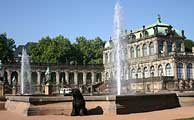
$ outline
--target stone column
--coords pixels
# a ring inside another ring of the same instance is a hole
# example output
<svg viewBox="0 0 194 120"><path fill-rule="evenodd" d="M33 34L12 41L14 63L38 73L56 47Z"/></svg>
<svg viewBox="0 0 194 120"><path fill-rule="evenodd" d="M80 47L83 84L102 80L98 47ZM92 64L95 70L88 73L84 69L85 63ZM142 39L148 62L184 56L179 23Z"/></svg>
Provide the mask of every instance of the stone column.
<svg viewBox="0 0 194 120"><path fill-rule="evenodd" d="M163 53L165 57L168 53L167 48L167 41L164 41L163 46Z"/></svg>
<svg viewBox="0 0 194 120"><path fill-rule="evenodd" d="M37 85L41 85L41 71L37 71Z"/></svg>
<svg viewBox="0 0 194 120"><path fill-rule="evenodd" d="M157 56L158 52L158 41L157 38L154 42L154 54L156 54Z"/></svg>
<svg viewBox="0 0 194 120"><path fill-rule="evenodd" d="M140 57L141 57L145 56L143 54L143 44L141 44L139 45L140 49Z"/></svg>
<svg viewBox="0 0 194 120"><path fill-rule="evenodd" d="M77 85L78 85L78 72L76 70L74 73L74 84Z"/></svg>
<svg viewBox="0 0 194 120"><path fill-rule="evenodd" d="M94 84L96 80L96 74L93 70L91 73L92 73L92 84Z"/></svg>
<svg viewBox="0 0 194 120"><path fill-rule="evenodd" d="M185 63L183 63L183 79L186 80L187 80L187 64Z"/></svg>
<svg viewBox="0 0 194 120"><path fill-rule="evenodd" d="M56 71L56 85L60 85L60 72L58 71Z"/></svg>
<svg viewBox="0 0 194 120"><path fill-rule="evenodd" d="M83 85L86 85L86 72L83 72Z"/></svg>
<svg viewBox="0 0 194 120"><path fill-rule="evenodd" d="M65 80L68 86L69 82L69 72L67 71L65 71Z"/></svg>

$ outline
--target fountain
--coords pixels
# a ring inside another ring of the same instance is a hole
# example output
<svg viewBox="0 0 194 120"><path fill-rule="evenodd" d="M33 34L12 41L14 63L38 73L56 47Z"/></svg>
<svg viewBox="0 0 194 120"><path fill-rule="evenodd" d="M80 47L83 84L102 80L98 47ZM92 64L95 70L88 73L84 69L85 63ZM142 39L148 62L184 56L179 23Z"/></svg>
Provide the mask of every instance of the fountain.
<svg viewBox="0 0 194 120"><path fill-rule="evenodd" d="M114 70L116 74L114 74L113 79L116 81L117 85L117 95L120 95L121 93L121 83L125 78L126 80L125 69L126 63L128 63L126 58L127 58L125 50L126 50L127 46L127 41L123 31L123 25L122 9L118 1L115 6L114 24L113 37L113 49L114 57L114 61L112 66L114 66Z"/></svg>
<svg viewBox="0 0 194 120"><path fill-rule="evenodd" d="M126 67L128 63L125 51L127 49L126 36L123 31L122 18L122 9L118 1L115 6L114 27L114 33L113 37L114 41L113 40L114 45L113 49L115 56L115 61L113 65L114 69L112 70L116 73L114 76L114 81L117 81L117 95L111 95L89 96L84 96L87 106L87 110L95 110L95 106L102 109L102 114L128 114L132 113L150 111L178 107L180 106L176 94L172 93L164 94L154 94L142 95L134 94L130 95L122 94L121 86L122 81L127 80L125 75ZM47 95L43 96L33 95L25 96L25 94L33 94L34 92L31 85L30 71L29 58L25 50L23 50L22 59L22 65L21 70L22 74L21 85L21 92L22 96L6 96L7 99L5 107L8 111L16 112L17 113L28 116L33 115L70 115L72 108L71 104L72 100L72 96L59 96ZM93 114L99 114L95 113Z"/></svg>
<svg viewBox="0 0 194 120"><path fill-rule="evenodd" d="M34 86L31 80L31 69L29 61L29 57L25 49L23 49L22 52L21 67L21 88L20 88L21 90L21 94L24 95L29 95L34 94L34 91L33 86Z"/></svg>

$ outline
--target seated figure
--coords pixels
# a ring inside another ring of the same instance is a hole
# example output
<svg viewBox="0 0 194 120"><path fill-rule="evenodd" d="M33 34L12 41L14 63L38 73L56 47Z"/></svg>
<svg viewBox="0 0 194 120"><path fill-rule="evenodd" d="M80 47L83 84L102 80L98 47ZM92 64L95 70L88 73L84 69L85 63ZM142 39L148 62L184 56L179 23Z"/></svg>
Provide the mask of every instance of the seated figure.
<svg viewBox="0 0 194 120"><path fill-rule="evenodd" d="M87 110L85 106L85 101L83 96L79 90L80 89L72 89L72 94L73 98L72 105L73 109L72 110L71 116L76 116L81 115L79 116L87 115Z"/></svg>

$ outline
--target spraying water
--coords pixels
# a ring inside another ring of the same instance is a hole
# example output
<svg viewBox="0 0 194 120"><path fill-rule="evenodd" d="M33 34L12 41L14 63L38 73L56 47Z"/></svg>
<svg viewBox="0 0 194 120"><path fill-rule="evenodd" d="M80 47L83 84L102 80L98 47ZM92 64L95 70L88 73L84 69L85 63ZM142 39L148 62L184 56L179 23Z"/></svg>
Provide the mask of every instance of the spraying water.
<svg viewBox="0 0 194 120"><path fill-rule="evenodd" d="M127 62L127 56L125 51L127 47L126 39L123 28L123 24L122 9L118 1L115 6L114 22L113 39L113 46L114 60L113 64L115 73L114 76L114 78L117 82L117 95L120 95L121 93L121 81L125 79L126 79L125 70L125 66Z"/></svg>
<svg viewBox="0 0 194 120"><path fill-rule="evenodd" d="M23 49L22 53L21 68L21 94L23 95L30 94L34 93L32 91L31 74L31 68L29 62L29 57L25 49Z"/></svg>

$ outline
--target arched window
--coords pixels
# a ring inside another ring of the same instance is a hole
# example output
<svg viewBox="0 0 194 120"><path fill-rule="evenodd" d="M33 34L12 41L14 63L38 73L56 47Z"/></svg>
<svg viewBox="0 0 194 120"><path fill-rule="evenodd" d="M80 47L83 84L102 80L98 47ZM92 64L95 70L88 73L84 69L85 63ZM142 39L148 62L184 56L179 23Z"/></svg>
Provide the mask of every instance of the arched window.
<svg viewBox="0 0 194 120"><path fill-rule="evenodd" d="M162 65L159 65L158 68L158 76L163 76L163 70Z"/></svg>
<svg viewBox="0 0 194 120"><path fill-rule="evenodd" d="M150 55L154 55L154 45L152 41L149 46L149 53Z"/></svg>
<svg viewBox="0 0 194 120"><path fill-rule="evenodd" d="M154 71L154 66L151 66L150 69L150 76L153 77L154 77L154 73L155 69Z"/></svg>
<svg viewBox="0 0 194 120"><path fill-rule="evenodd" d="M147 56L147 45L145 43L143 46L143 56Z"/></svg>
<svg viewBox="0 0 194 120"><path fill-rule="evenodd" d="M178 63L177 66L177 78L179 79L183 79L183 64L182 63Z"/></svg>
<svg viewBox="0 0 194 120"><path fill-rule="evenodd" d="M134 58L134 48L132 46L130 51L131 53L131 58Z"/></svg>
<svg viewBox="0 0 194 120"><path fill-rule="evenodd" d="M165 70L166 68L166 76L172 76L172 69L170 64L169 63L167 64Z"/></svg>
<svg viewBox="0 0 194 120"><path fill-rule="evenodd" d="M176 44L176 48L177 52L180 52L181 50L181 42L177 41Z"/></svg>
<svg viewBox="0 0 194 120"><path fill-rule="evenodd" d="M192 65L190 62L187 66L187 78L188 80L192 80L193 78Z"/></svg>
<svg viewBox="0 0 194 120"><path fill-rule="evenodd" d="M142 76L141 69L139 67L137 73L138 74L138 78L142 78Z"/></svg>
<svg viewBox="0 0 194 120"><path fill-rule="evenodd" d="M131 78L133 79L137 78L136 77L135 73L136 75L135 71L134 67L131 71Z"/></svg>
<svg viewBox="0 0 194 120"><path fill-rule="evenodd" d="M144 78L148 78L149 76L147 67L144 67L144 72L143 70L144 74Z"/></svg>
<svg viewBox="0 0 194 120"><path fill-rule="evenodd" d="M140 46L138 45L136 49L137 53L137 57L141 57Z"/></svg>

